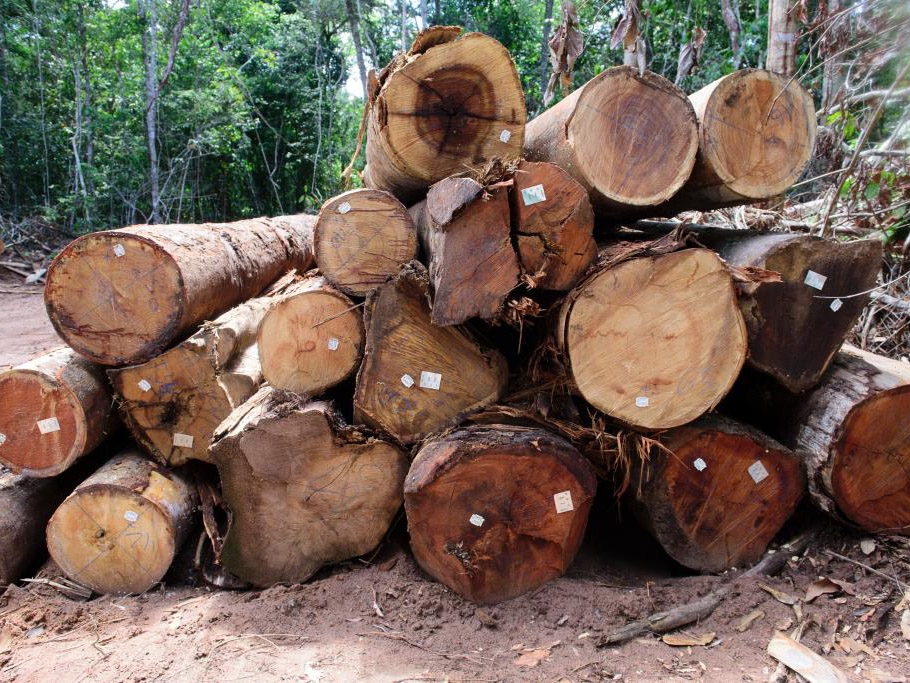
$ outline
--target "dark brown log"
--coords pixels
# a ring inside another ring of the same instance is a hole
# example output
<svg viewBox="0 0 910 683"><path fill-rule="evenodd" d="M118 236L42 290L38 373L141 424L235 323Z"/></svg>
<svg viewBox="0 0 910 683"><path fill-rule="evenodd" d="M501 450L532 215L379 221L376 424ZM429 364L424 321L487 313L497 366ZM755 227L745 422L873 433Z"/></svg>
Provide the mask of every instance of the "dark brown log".
<svg viewBox="0 0 910 683"><path fill-rule="evenodd" d="M387 284L377 289L368 299L365 313L366 339L363 363L358 374L354 402L355 420L381 430L404 444L414 443L427 435L458 423L465 414L496 401L506 389L508 368L505 359L498 351L482 346L463 329L456 327L438 327L432 323L428 301L428 275L420 264L412 263Z"/></svg>
<svg viewBox="0 0 910 683"><path fill-rule="evenodd" d="M415 458L405 482L405 504L412 549L421 568L462 596L477 603L495 603L521 595L565 573L574 558L581 542L596 489L596 479L590 465L567 441L544 430L503 425L467 427L426 443Z"/></svg>
<svg viewBox="0 0 910 683"><path fill-rule="evenodd" d="M653 448L648 462L638 465L629 494L635 514L673 559L691 569L708 572L717 572L754 563L761 558L770 542L794 511L804 492L806 484L801 462L790 450L758 431L727 419L712 417L661 433L660 441L665 449Z"/></svg>
<svg viewBox="0 0 910 683"><path fill-rule="evenodd" d="M56 511L47 526L47 543L51 556L67 577L101 594L123 594L142 593L161 581L192 526L197 490L185 474L167 469L146 459L135 450L127 450L111 460L78 486Z"/></svg>
<svg viewBox="0 0 910 683"><path fill-rule="evenodd" d="M110 434L120 427L113 409L112 394L101 369L65 347L43 355L0 374L0 463L17 473L32 477L51 477L67 469L79 458L93 450Z"/></svg>
<svg viewBox="0 0 910 683"><path fill-rule="evenodd" d="M225 569L254 585L264 587L281 582L304 582L323 566L365 554L380 544L402 502L402 487L408 464L406 453L387 442L371 438L345 425L328 402L308 402L298 397L266 386L235 412L223 424L211 449L211 459L217 464L222 480L224 500L232 514L220 558Z"/></svg>
<svg viewBox="0 0 910 683"><path fill-rule="evenodd" d="M258 219L226 224L140 226L90 234L75 240L50 264L44 295L49 317L60 336L77 352L99 364L116 366L144 362L163 352L173 341L203 322L254 296L289 269L306 270L312 262L312 233L316 217L302 215L271 219Z"/></svg>
<svg viewBox="0 0 910 683"><path fill-rule="evenodd" d="M478 182L470 178L450 177L431 186L426 200L409 209L418 229L432 287L432 322L440 326L460 324L472 318L492 319L498 316L508 295L518 284L520 272L518 260L511 241L511 223L508 190L503 185L487 190Z"/></svg>

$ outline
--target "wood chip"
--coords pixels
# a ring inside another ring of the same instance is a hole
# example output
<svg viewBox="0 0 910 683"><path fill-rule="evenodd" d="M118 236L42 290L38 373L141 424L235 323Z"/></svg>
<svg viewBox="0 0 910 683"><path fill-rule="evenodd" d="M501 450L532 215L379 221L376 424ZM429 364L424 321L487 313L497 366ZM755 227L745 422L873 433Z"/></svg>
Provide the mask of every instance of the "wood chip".
<svg viewBox="0 0 910 683"><path fill-rule="evenodd" d="M706 646L712 642L716 636L716 632L710 632L702 635L698 635L683 633L674 633L662 635L662 639L665 644L676 647Z"/></svg>
<svg viewBox="0 0 910 683"><path fill-rule="evenodd" d="M765 613L761 610L756 609L751 612L740 619L734 628L741 633L747 631L755 622L765 617Z"/></svg>
<svg viewBox="0 0 910 683"><path fill-rule="evenodd" d="M798 598L782 591L780 591L764 583L758 583L759 587L764 590L781 603L788 605L795 605L799 600Z"/></svg>
<svg viewBox="0 0 910 683"><path fill-rule="evenodd" d="M811 683L848 683L849 679L847 675L828 661L805 646L782 634L776 634L770 642L767 650L770 655L788 667L802 676Z"/></svg>
<svg viewBox="0 0 910 683"><path fill-rule="evenodd" d="M901 632L905 639L910 640L910 609L908 609L903 611L900 622Z"/></svg>

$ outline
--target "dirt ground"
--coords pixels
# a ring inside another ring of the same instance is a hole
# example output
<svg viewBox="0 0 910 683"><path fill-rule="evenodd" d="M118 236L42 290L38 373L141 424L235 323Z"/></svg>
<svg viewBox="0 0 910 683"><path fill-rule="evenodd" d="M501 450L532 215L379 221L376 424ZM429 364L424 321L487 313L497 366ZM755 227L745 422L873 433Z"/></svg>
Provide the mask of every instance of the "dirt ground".
<svg viewBox="0 0 910 683"><path fill-rule="evenodd" d="M581 552L569 574L528 595L481 610L429 579L411 558L402 519L375 556L326 569L306 584L243 592L217 591L196 583L187 548L161 587L143 595L129 598L102 596L86 601L70 598L44 582L9 586L0 598L0 681L193 681L197 680L380 681L766 681L778 665L765 651L776 629L792 630L803 620L810 622L802 641L858 681L910 681L910 642L901 633L901 612L895 609L910 578L910 542L906 539L869 539L832 524L803 508L780 535L783 540L810 526L820 530L806 554L792 558L780 575L760 580L743 578L738 570L722 576L695 576L671 562L639 527L618 513L604 486ZM58 345L36 289L8 279L0 279L0 369ZM732 592L708 618L683 630L683 634L714 637L707 646L672 646L649 634L618 647L597 647L600 637L634 620L693 600L723 585L732 585ZM836 591L807 602L807 589L820 576L840 581ZM58 579L60 571L50 561L35 574L41 581ZM777 598L761 585L777 590Z"/></svg>

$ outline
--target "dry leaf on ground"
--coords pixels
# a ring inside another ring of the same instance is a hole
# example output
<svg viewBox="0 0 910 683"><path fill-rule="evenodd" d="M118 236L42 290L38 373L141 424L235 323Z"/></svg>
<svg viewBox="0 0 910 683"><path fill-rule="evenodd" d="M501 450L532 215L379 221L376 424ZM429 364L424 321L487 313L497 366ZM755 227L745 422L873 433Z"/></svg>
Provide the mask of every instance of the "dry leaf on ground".
<svg viewBox="0 0 910 683"><path fill-rule="evenodd" d="M702 635L698 635L683 633L675 633L662 635L662 639L665 644L676 647L699 646L705 646L711 643L716 636L716 632L710 632Z"/></svg>

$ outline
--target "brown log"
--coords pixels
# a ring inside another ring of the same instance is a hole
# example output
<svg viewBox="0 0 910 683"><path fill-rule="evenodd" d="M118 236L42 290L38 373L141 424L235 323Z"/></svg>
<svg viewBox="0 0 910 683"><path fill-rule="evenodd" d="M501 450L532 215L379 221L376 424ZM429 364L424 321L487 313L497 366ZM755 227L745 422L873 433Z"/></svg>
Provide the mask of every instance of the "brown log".
<svg viewBox="0 0 910 683"><path fill-rule="evenodd" d="M730 420L716 417L704 417L688 425L663 432L660 439L665 449L652 448L649 461L640 465L630 488L632 508L638 518L674 560L691 569L707 572L717 572L754 563L761 559L768 545L792 514L803 495L806 484L801 462L793 452L760 432Z"/></svg>
<svg viewBox="0 0 910 683"><path fill-rule="evenodd" d="M524 594L565 573L574 558L583 536L596 488L596 479L590 465L567 441L544 430L503 425L483 426L461 429L425 443L413 462L405 483L405 504L412 549L418 562L427 573L467 599L479 603L496 603Z"/></svg>
<svg viewBox="0 0 910 683"><path fill-rule="evenodd" d="M454 27L432 27L418 36L409 52L398 57L380 73L378 80L371 84L368 133L364 182L367 187L389 191L407 204L414 203L432 183L471 167L481 166L493 157L513 158L521 156L526 110L520 81L508 51L494 39L478 33L470 33L458 38L461 29Z"/></svg>
<svg viewBox="0 0 910 683"><path fill-rule="evenodd" d="M556 341L568 361L570 378L581 395L595 408L626 424L643 429L663 429L683 425L712 409L731 388L745 360L747 349L746 331L730 274L716 254L706 249L686 249L672 253L632 258L601 268L578 285L567 297L561 309Z"/></svg>
<svg viewBox="0 0 910 683"><path fill-rule="evenodd" d="M265 386L222 424L210 453L221 474L224 500L232 512L220 559L226 570L257 586L265 587L280 582L304 582L324 565L363 555L380 544L402 502L402 487L408 464L407 454L392 444L368 437L345 425L328 402L307 402L299 397Z"/></svg>
<svg viewBox="0 0 910 683"><path fill-rule="evenodd" d="M416 229L406 208L389 192L364 188L349 191L330 199L323 204L314 231L314 249L316 264L328 281L344 293L354 296L365 296L416 257L418 244Z"/></svg>
<svg viewBox="0 0 910 683"><path fill-rule="evenodd" d="M633 67L624 66L607 69L530 122L526 129L524 150L527 158L533 161L549 161L559 165L588 190L595 210L606 215L626 211L629 207L652 206L664 202L683 186L692 171L698 145L698 130L694 111L682 91L664 78L649 72L642 74Z"/></svg>
<svg viewBox="0 0 910 683"><path fill-rule="evenodd" d="M910 427L906 417L910 404L910 365L845 346L817 387L800 395L791 394L755 372L741 379L725 408L741 417L745 416L786 445L803 454L807 471L810 497L817 506L829 513L872 532L910 534Z"/></svg>
<svg viewBox="0 0 910 683"><path fill-rule="evenodd" d="M113 409L112 394L101 369L65 347L43 355L0 374L0 462L14 472L31 477L51 477L67 469L79 458L93 450L111 433L120 427Z"/></svg>
<svg viewBox="0 0 910 683"><path fill-rule="evenodd" d="M472 318L492 319L498 316L508 295L518 284L520 273L518 258L512 245L508 189L504 185L487 190L478 182L469 178L449 177L431 186L426 199L411 208L410 212L418 229L422 249L428 265L432 296L432 322L441 326L460 324Z"/></svg>
<svg viewBox="0 0 910 683"><path fill-rule="evenodd" d="M276 298L292 286L293 276L287 276L268 290L269 295L249 300L206 324L184 342L146 363L108 371L108 375L121 401L121 414L134 437L155 459L164 464L178 466L192 459L206 461L213 433L222 420L254 393L263 379L256 339L258 327Z"/></svg>
<svg viewBox="0 0 910 683"><path fill-rule="evenodd" d="M191 528L196 501L196 489L183 473L167 469L144 458L136 450L128 450L115 457L77 487L56 511L47 526L47 543L51 556L67 577L101 594L122 594L143 593L162 579Z"/></svg>
<svg viewBox="0 0 910 683"><path fill-rule="evenodd" d="M594 224L593 210L584 187L558 166L550 163L521 161L515 172L511 206L515 241L522 269L536 287L546 290L567 291L576 284L597 256L597 245L592 235Z"/></svg>
<svg viewBox="0 0 910 683"><path fill-rule="evenodd" d="M429 434L458 423L466 413L496 401L506 389L508 368L505 359L498 351L481 346L467 331L457 327L438 327L432 323L427 299L428 277L425 269L416 262L408 266L395 278L375 291L367 301L365 315L366 339L363 363L358 374L354 402L354 417L357 422L382 430L403 444L415 443Z"/></svg>
<svg viewBox="0 0 910 683"><path fill-rule="evenodd" d="M258 346L263 378L274 387L305 395L315 396L352 375L359 365L364 339L362 314L351 300L330 286L322 276L311 276L287 288L270 306L259 327Z"/></svg>
<svg viewBox="0 0 910 683"><path fill-rule="evenodd" d="M258 219L226 224L140 226L90 234L75 240L54 260L48 270L45 301L50 319L60 336L79 353L102 365L121 365L142 363L163 352L172 342L202 322L255 295L290 268L305 270L312 262L312 232L316 217L302 215L271 219Z"/></svg>

